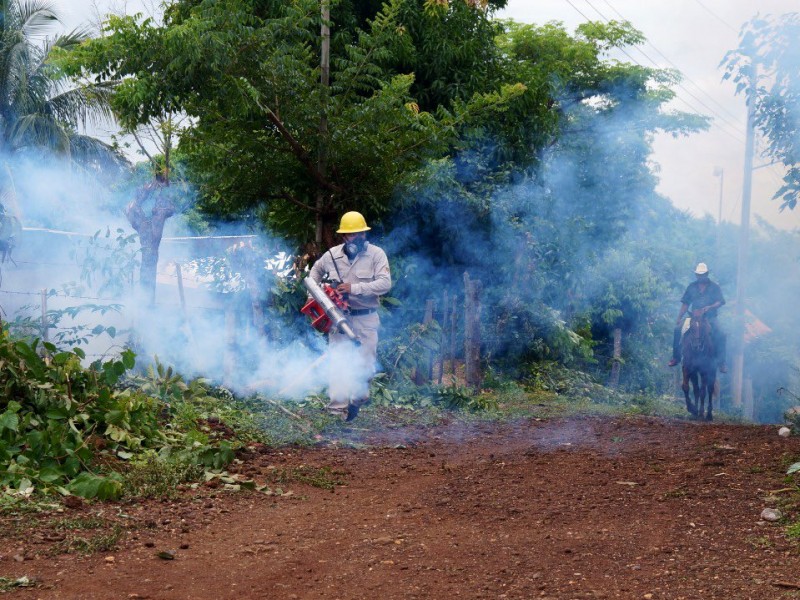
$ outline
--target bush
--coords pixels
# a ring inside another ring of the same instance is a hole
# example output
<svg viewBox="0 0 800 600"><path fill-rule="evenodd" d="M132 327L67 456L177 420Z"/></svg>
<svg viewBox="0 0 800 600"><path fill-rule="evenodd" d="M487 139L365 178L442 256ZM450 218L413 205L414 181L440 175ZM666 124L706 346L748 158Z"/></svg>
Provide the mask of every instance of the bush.
<svg viewBox="0 0 800 600"><path fill-rule="evenodd" d="M89 498L107 499L118 498L127 487L140 488L149 494L157 472L170 474L170 480L182 479L196 473L191 464L220 469L233 460L235 447L240 442L231 435L232 430L217 415L214 427L210 413L235 415L236 411L215 395L212 387L199 379L186 385L178 375L158 364L150 368L145 376L131 376L127 373L135 364L134 353L126 349L118 359L95 363L88 368L82 366L83 353L79 348L69 352L60 351L52 344L14 340L3 334L0 340L0 459L6 467L0 475L0 485L8 495L27 497L35 492L73 494ZM156 452L167 461L162 464L152 462ZM138 458L129 469L125 461ZM128 471L128 482L120 473Z"/></svg>

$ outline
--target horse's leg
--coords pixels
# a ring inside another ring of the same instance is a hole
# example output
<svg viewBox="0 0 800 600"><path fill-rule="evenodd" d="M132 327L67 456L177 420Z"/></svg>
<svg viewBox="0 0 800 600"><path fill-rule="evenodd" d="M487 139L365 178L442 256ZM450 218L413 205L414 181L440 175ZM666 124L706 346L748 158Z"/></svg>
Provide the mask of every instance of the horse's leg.
<svg viewBox="0 0 800 600"><path fill-rule="evenodd" d="M700 406L700 403L702 399L701 390L701 384L698 370L694 370L691 374L690 378L695 402L693 414L698 417L702 417L702 410Z"/></svg>
<svg viewBox="0 0 800 600"><path fill-rule="evenodd" d="M703 418L705 407L705 403L708 391L707 388L707 377L706 373L702 372L699 375L699 388L700 398L698 402L698 417Z"/></svg>
<svg viewBox="0 0 800 600"><path fill-rule="evenodd" d="M706 384L708 399L708 406L706 414L706 421L713 421L713 397L715 388L717 367L715 362L710 368L706 377Z"/></svg>
<svg viewBox="0 0 800 600"><path fill-rule="evenodd" d="M689 375L688 368L683 364L682 369L683 379L681 386L685 396L686 406L689 413L696 416L696 409L692 402L690 398L689 391Z"/></svg>

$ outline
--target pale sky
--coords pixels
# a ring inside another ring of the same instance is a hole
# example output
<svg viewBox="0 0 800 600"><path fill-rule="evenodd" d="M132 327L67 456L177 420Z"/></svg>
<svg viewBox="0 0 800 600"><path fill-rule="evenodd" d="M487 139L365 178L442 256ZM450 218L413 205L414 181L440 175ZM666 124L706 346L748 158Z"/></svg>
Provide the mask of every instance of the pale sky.
<svg viewBox="0 0 800 600"><path fill-rule="evenodd" d="M746 110L743 97L734 95L734 85L723 81L719 64L727 51L737 47L740 26L756 14L781 14L800 10L800 4L794 0L511 0L499 16L523 22L540 24L552 20L563 22L569 31L587 20L628 20L646 36L648 42L618 58L629 62L634 61L649 67L677 68L684 76L684 82L676 89L678 97L671 105L673 109L704 114L714 118L710 131L678 139L663 135L656 139L653 160L660 165L660 192L671 199L675 205L698 216L708 214L718 218L722 187L722 219L738 223L741 217L742 183L746 121ZM751 221L756 214L774 225L789 229L800 228L800 210L778 212L779 202L770 199L781 184L782 170L773 165L754 170ZM754 165L763 165L767 162L756 155ZM715 176L718 166L723 177Z"/></svg>
<svg viewBox="0 0 800 600"><path fill-rule="evenodd" d="M587 20L628 20L646 36L647 43L618 57L628 62L635 61L643 65L679 69L686 78L677 89L678 97L672 106L676 109L710 115L714 120L710 131L678 139L662 136L655 140L653 161L659 165L659 191L672 200L675 205L697 216L708 214L718 218L721 200L723 221L739 222L741 215L742 185L746 113L743 98L734 96L733 84L722 82L722 72L719 66L725 52L737 46L739 29L743 23L756 14L780 14L800 10L797 0L509 0L508 7L497 16L523 22L541 24L553 20L562 22L570 32ZM752 215L757 215L782 228L800 228L800 210L778 212L778 203L770 199L781 184L781 170L774 166L755 169L753 180ZM55 0L68 28L93 20L96 6L102 11L111 9L137 13L157 3L152 0ZM763 165L765 161L756 156L755 165Z"/></svg>

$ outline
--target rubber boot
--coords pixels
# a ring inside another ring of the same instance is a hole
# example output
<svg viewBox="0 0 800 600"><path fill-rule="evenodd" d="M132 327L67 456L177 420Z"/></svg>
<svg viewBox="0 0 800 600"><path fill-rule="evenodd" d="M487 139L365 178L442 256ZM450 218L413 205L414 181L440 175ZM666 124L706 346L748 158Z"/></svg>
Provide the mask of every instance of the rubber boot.
<svg viewBox="0 0 800 600"><path fill-rule="evenodd" d="M353 404L349 404L347 408L347 414L345 420L346 422L350 422L354 420L359 414L360 406Z"/></svg>

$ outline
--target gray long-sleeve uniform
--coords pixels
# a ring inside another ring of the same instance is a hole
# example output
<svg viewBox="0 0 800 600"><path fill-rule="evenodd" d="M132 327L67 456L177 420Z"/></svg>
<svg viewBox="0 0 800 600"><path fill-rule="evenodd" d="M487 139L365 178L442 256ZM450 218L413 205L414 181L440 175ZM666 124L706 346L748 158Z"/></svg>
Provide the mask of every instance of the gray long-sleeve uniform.
<svg viewBox="0 0 800 600"><path fill-rule="evenodd" d="M324 279L352 284L348 300L352 313L348 316L354 331L361 343L359 354L363 364L361 368L354 364L352 371L365 370L364 377L357 374L350 380L339 373L332 377L329 386L330 408L344 408L350 403L361 404L368 398L369 379L374 375L377 356L378 333L380 321L377 311L380 296L386 294L392 286L388 258L381 248L366 242L362 251L358 253L352 262L345 253L343 244L333 247L319 258L312 267L309 276L319 283ZM347 336L337 331L331 331L328 342L332 346L350 342Z"/></svg>

